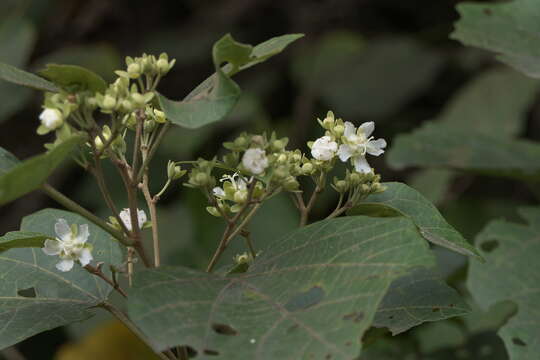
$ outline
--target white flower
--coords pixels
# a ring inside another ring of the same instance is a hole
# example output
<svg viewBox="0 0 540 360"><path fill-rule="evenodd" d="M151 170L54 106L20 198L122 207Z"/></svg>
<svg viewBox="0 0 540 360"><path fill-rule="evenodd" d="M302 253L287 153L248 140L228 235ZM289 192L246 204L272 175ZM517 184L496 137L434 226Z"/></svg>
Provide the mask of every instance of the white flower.
<svg viewBox="0 0 540 360"><path fill-rule="evenodd" d="M127 230L132 231L132 226L130 209L128 208L124 208L120 213L119 215ZM147 217L144 211L139 209L137 211L138 225L139 229L142 228L143 224L147 221Z"/></svg>
<svg viewBox="0 0 540 360"><path fill-rule="evenodd" d="M234 175L223 175L219 182L223 182L227 181L230 182L230 185L225 184L225 188L231 189L235 192L239 191L243 193L247 191L247 181L242 176L237 173L232 174ZM214 187L212 191L214 196L222 199L226 197L226 193L224 189L220 187Z"/></svg>
<svg viewBox="0 0 540 360"><path fill-rule="evenodd" d="M41 123L45 128L49 130L53 130L58 128L62 125L63 121L63 117L61 112L57 109L49 108L45 108L39 116Z"/></svg>
<svg viewBox="0 0 540 360"><path fill-rule="evenodd" d="M268 160L265 151L259 148L251 148L246 150L244 154L242 159L242 163L245 169L256 175L263 173L268 166Z"/></svg>
<svg viewBox="0 0 540 360"><path fill-rule="evenodd" d="M344 135L342 138L343 143L339 148L337 153L341 161L345 162L349 159L351 159L356 171L363 173L368 173L372 170L365 158L366 153L374 156L378 156L382 154L387 144L384 139L372 140L375 138L370 136L374 130L375 126L373 122L365 122L356 129L354 125L349 122L345 122L345 128Z"/></svg>
<svg viewBox="0 0 540 360"><path fill-rule="evenodd" d="M86 224L71 228L65 219L59 219L55 224L56 239L47 239L42 249L45 254L53 256L58 255L62 260L55 265L57 269L64 272L68 271L72 269L75 261L79 261L82 266L88 265L93 259L91 252L92 248L91 244L86 244L89 234L88 225Z"/></svg>
<svg viewBox="0 0 540 360"><path fill-rule="evenodd" d="M214 187L212 193L213 191L213 195L218 198L224 198L226 195L224 190L220 187Z"/></svg>
<svg viewBox="0 0 540 360"><path fill-rule="evenodd" d="M311 151L312 156L317 160L327 161L332 159L335 155L338 149L338 146L336 142L331 140L333 139L329 136L323 136L315 141L312 146Z"/></svg>

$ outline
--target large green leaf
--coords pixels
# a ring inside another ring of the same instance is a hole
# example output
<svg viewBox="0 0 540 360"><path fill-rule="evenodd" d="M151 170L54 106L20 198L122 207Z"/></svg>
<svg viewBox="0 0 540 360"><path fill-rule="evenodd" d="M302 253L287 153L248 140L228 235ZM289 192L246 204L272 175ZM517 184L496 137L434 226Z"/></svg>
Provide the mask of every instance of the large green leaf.
<svg viewBox="0 0 540 360"><path fill-rule="evenodd" d="M479 257L478 251L457 231L444 219L435 206L426 199L418 192L405 184L395 182L383 183L387 188L384 192L368 196L362 203L349 211L349 214L356 215L387 216L404 216L410 218L416 225L419 231L425 239L431 242L468 256Z"/></svg>
<svg viewBox="0 0 540 360"><path fill-rule="evenodd" d="M0 253L9 249L14 248L42 247L46 239L50 238L50 236L44 234L32 232L22 231L16 231L12 232L9 232L4 235L0 237Z"/></svg>
<svg viewBox="0 0 540 360"><path fill-rule="evenodd" d="M241 91L239 87L230 77L237 72L257 64L282 51L288 44L302 36L298 34L284 36L271 39L254 47L235 41L229 33L216 42L213 47L213 60L216 72L200 84L182 101L173 101L159 94L159 101L162 109L173 123L188 128L197 128L223 119L232 109L240 97ZM228 63L222 67L223 62Z"/></svg>
<svg viewBox="0 0 540 360"><path fill-rule="evenodd" d="M483 73L459 90L446 105L442 113L435 119L436 123L462 130L466 130L468 134L483 134L501 139L510 138L519 134L523 130L529 108L535 99L540 82L526 77L515 71L505 68L496 68ZM429 199L435 203L442 201L455 172L445 169L429 169L415 174L409 182L414 187L422 191ZM393 146L390 153L391 161L397 152L400 158L408 156L409 148L400 146L403 142L398 142L397 146ZM430 156L426 152L423 156ZM509 87L513 91L508 91Z"/></svg>
<svg viewBox="0 0 540 360"><path fill-rule="evenodd" d="M540 301L540 264L538 260L540 253L540 207L533 207L520 209L520 213L527 221L529 225L506 222L501 220L492 221L477 237L477 243L487 261L486 264L471 263L467 283L467 287L479 305L486 310L492 305L504 301L513 301L518 307L517 314L508 321L498 332L504 342L512 360L535 360L540 352L540 344L537 337L540 332L540 314L538 308Z"/></svg>
<svg viewBox="0 0 540 360"><path fill-rule="evenodd" d="M58 257L45 255L41 249L22 248L13 249L0 253L0 273L2 277L0 289L0 349L12 345L40 332L73 322L83 320L93 315L89 309L105 301L112 288L102 280L90 274L77 264L70 272L59 272L54 265L59 261ZM46 209L22 219L21 231L40 233L55 238L54 225L58 218L65 218L69 224L88 224L90 235L88 242L93 245L93 254L95 261L118 265L123 260L119 245L103 230L76 214L54 209ZM109 272L105 267L103 271Z"/></svg>
<svg viewBox="0 0 540 360"><path fill-rule="evenodd" d="M48 79L60 87L70 91L84 91L88 90L94 92L104 92L108 86L104 79L95 73L83 67L76 65L68 65L48 64L45 69L38 71L40 75Z"/></svg>
<svg viewBox="0 0 540 360"><path fill-rule="evenodd" d="M434 265L434 259L426 243L410 220L402 217L384 219L355 216L322 221L294 231L264 250L245 274L223 276L177 267L166 267L139 272L130 293L129 314L134 322L163 349L177 345L187 344L194 348L204 360L218 354L225 359L307 359L312 358L351 359L359 354L361 346L359 340L371 323L381 301L393 280L405 275L414 268Z"/></svg>
<svg viewBox="0 0 540 360"><path fill-rule="evenodd" d="M410 166L415 166L439 168L443 167L453 169L497 176L511 177L536 181L540 180L540 164L537 160L540 156L540 145L535 142L524 140L515 140L497 137L490 135L469 132L467 128L457 128L448 124L442 124L434 122L428 122L418 129L409 134L398 135L395 139L392 147L387 155L387 159L393 168L400 169Z"/></svg>
<svg viewBox="0 0 540 360"><path fill-rule="evenodd" d="M532 77L540 78L540 3L536 0L517 0L513 1L495 4L475 3L458 4L457 9L461 17L455 25L455 31L451 34L451 38L458 40L465 44L478 47L498 53L499 59Z"/></svg>
<svg viewBox="0 0 540 360"><path fill-rule="evenodd" d="M469 307L457 292L446 284L435 272L419 269L409 275L395 280L379 307L374 320L374 327L387 327L394 336L424 322L441 320L466 314L470 311Z"/></svg>
<svg viewBox="0 0 540 360"><path fill-rule="evenodd" d="M13 166L13 162L5 173L3 164L8 164L8 161L14 161L9 156L7 161L3 160L0 151L0 159L2 163L0 174L0 206L36 189L41 186L57 167L82 143L85 141L85 137L81 135L75 135L43 154L35 156Z"/></svg>
<svg viewBox="0 0 540 360"><path fill-rule="evenodd" d="M8 18L0 23L0 62L6 63L16 67L21 67L25 66L35 43L36 32L32 24L18 17ZM2 81L0 84L0 97L2 100L2 105L0 108L0 123L8 118L22 108L29 99L31 94L30 90Z"/></svg>

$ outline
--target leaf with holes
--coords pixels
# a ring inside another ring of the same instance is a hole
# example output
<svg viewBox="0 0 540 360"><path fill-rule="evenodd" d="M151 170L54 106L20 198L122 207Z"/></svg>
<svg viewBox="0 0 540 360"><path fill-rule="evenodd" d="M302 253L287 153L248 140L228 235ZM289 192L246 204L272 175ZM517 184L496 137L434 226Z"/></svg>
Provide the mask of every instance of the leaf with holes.
<svg viewBox="0 0 540 360"><path fill-rule="evenodd" d="M471 262L467 283L467 287L478 304L486 311L492 305L505 301L512 301L519 307L516 315L510 318L498 332L499 336L503 339L511 360L523 360L536 359L540 351L540 343L537 338L540 333L540 314L537 309L540 302L540 264L538 260L540 253L540 207L520 208L520 214L527 221L528 225L506 222L501 220L491 221L477 237L477 245L488 262L484 264Z"/></svg>
<svg viewBox="0 0 540 360"><path fill-rule="evenodd" d="M36 189L43 184L56 168L81 144L85 141L85 136L79 135L74 135L47 152L18 163L14 165L14 158L4 150L0 151L0 205L7 203Z"/></svg>
<svg viewBox="0 0 540 360"><path fill-rule="evenodd" d="M59 261L58 257L45 255L41 249L29 248L19 248L0 252L0 272L2 280L0 288L0 349L7 347L40 332L73 322L83 320L91 316L89 309L105 301L111 290L110 286L100 279L90 274L77 264L70 272L59 272L54 265ZM122 260L122 254L118 245L106 232L77 214L53 209L45 209L23 219L20 231L39 233L55 238L54 223L60 218L66 219L69 224L88 224L90 235L88 242L93 245L93 254L95 261L102 261L108 264L119 265Z"/></svg>
<svg viewBox="0 0 540 360"><path fill-rule="evenodd" d="M428 241L465 255L480 258L478 251L457 231L449 224L445 220L434 205L432 204L417 191L404 184L395 182L391 182L382 184L388 188L382 193L368 196L362 203L349 211L349 214L354 215L385 216L392 216L401 215L409 218L415 223L423 237Z"/></svg>
<svg viewBox="0 0 540 360"><path fill-rule="evenodd" d="M188 128L198 128L221 120L233 109L241 94L240 88L230 77L238 72L259 63L280 52L290 43L303 36L299 34L293 34L271 39L254 47L250 45L240 43L234 40L228 33L214 44L212 54L216 72L200 84L182 101L173 101L162 95L158 96L160 106L172 123ZM221 66L224 62L228 62L225 66Z"/></svg>
<svg viewBox="0 0 540 360"><path fill-rule="evenodd" d="M430 267L434 265L434 259L425 240L420 236L414 223L405 217L377 218L355 216L322 221L294 231L262 251L246 273L227 276L200 272L181 267L165 267L145 270L137 273L129 295L129 314L133 321L157 343L160 350L179 345L190 345L204 359L217 355L225 359L292 359L308 359L312 356L335 359L351 359L359 354L361 347L359 340L371 324L378 307L392 282L417 267Z"/></svg>
<svg viewBox="0 0 540 360"><path fill-rule="evenodd" d="M83 67L75 65L69 65L47 64L46 68L38 72L40 75L48 79L60 87L68 91L73 92L87 91L103 93L107 88L107 84L103 78L95 73Z"/></svg>
<svg viewBox="0 0 540 360"><path fill-rule="evenodd" d="M49 236L44 234L32 232L20 231L16 231L12 232L9 232L4 235L0 237L0 253L9 249L14 248L42 247L46 239L52 238Z"/></svg>
<svg viewBox="0 0 540 360"><path fill-rule="evenodd" d="M513 1L494 4L476 3L464 3L456 6L461 18L455 23L455 31L451 34L451 38L458 40L464 44L479 47L499 54L498 59L533 77L540 78L540 3L536 0L515 0Z"/></svg>
<svg viewBox="0 0 540 360"><path fill-rule="evenodd" d="M424 269L419 269L410 274L394 281L379 307L376 314L373 325L377 327L387 327L394 336L424 322L431 322L464 315L470 312L470 308L457 292L446 284L435 272L431 272Z"/></svg>

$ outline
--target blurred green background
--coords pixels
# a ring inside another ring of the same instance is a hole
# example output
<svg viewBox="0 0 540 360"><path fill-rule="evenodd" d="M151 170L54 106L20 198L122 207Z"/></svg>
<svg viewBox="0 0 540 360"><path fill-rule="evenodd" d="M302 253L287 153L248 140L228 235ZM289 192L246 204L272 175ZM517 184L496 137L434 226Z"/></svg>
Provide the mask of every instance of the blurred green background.
<svg viewBox="0 0 540 360"><path fill-rule="evenodd" d="M244 92L238 105L226 121L194 131L175 128L168 135L153 166L153 187L157 191L166 178L166 161L213 156L224 141L230 140L242 131L258 132L276 130L280 136L289 136L291 146L305 148L305 142L320 136L321 131L315 120L331 109L340 117L358 124L365 121L376 121L376 136L387 139L390 149L395 135L416 129L424 121L436 119L457 127L488 127L494 132L540 140L540 108L536 96L537 85L497 63L491 55L447 39L457 15L453 7L460 1L444 0L399 1L395 0L308 0L286 1L253 0L119 1L89 0L1 0L0 5L0 61L34 71L49 62L84 65L110 80L114 77L113 70L123 67L123 58L128 55L166 52L177 60L176 66L162 83L159 90L170 98L180 99L212 72L211 45L224 34L230 32L238 41L255 44L274 36L290 33L305 33L306 37L296 42L280 55L235 77ZM500 217L515 219L515 205L534 203L533 191L519 182L440 170L392 169L382 157L369 160L385 181L404 181L416 188L438 205L446 219L471 240L489 219ZM493 331L512 309L503 306L489 315L491 323L477 310L469 320L453 320L421 326L396 339L376 331L368 334L367 351L361 359L507 359L505 350ZM166 263L201 268L207 261L222 226L221 222L206 213L204 199L198 192L178 186L167 192L159 210ZM51 359L63 347L61 359L93 359L99 357L122 359L149 358L143 351L111 353L113 347L129 348L133 341L113 324L99 325L106 317L101 315L87 323L47 332L21 343L20 350L30 359ZM49 138L35 135L42 98L37 93L2 82L0 86L0 145L22 159L41 152ZM271 201L254 220L251 231L259 248L297 226L297 214L286 197L278 197ZM74 166L64 166L49 181L99 215L108 216L92 179ZM0 209L0 228L3 233L17 229L21 218L41 208L58 205L39 193L33 193ZM441 267L453 285L461 289L465 272L465 259L440 250ZM335 196L329 191L319 204L314 217L321 216L334 206ZM112 169L107 169L116 200L123 207L127 203ZM506 112L510 118L510 129L485 123ZM500 104L508 85L515 85L519 91L516 99ZM238 249L233 247L225 258L230 259ZM74 341L87 341L82 345L64 345ZM102 337L87 337L91 330ZM118 341L102 334L117 334ZM102 352L98 352L99 344L108 344Z"/></svg>

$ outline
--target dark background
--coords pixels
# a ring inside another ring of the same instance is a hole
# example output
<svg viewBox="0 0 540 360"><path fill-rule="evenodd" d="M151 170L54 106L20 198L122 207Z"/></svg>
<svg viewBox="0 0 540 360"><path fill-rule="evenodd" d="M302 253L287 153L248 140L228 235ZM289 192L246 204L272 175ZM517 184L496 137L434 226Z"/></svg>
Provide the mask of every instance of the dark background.
<svg viewBox="0 0 540 360"><path fill-rule="evenodd" d="M276 130L280 136L289 136L291 145L305 149L305 141L321 135L315 119L324 116L329 108L346 120L357 122L375 121L377 125L375 136L387 139L390 145L395 134L412 130L424 121L436 117L450 97L464 84L482 71L497 65L492 55L464 46L447 38L458 16L454 8L458 1L444 0L394 0L278 1L263 0L193 1L2 0L0 7L0 37L9 38L15 29L25 28L28 36L23 67L37 71L45 62L74 63L88 66L110 80L114 77L113 70L123 68L123 56L165 52L178 60L176 66L162 83L159 90L170 98L180 99L212 72L211 45L223 35L230 32L238 41L254 44L285 33L303 33L307 35L267 62L238 75L235 79L245 91L234 113L222 123L195 131L173 130L155 163L155 188L165 176L165 164L168 159L189 160L198 156L213 156L222 141L229 140L242 131ZM464 175L455 178L439 205L452 224L471 238L489 218L500 216L513 217L507 203L526 203L533 200L529 190L514 182ZM214 223L204 211L200 196L176 186L163 203L165 233L178 231L178 226L185 227L186 236L179 248L173 245L171 263L185 260L190 266L199 267L209 256ZM42 97L33 92L12 111L0 116L0 145L22 159L40 152L49 138L35 135ZM106 216L89 176L73 166L66 166L54 174L50 182L94 211ZM44 207L59 206L40 193L32 193L0 209L0 227L2 233L17 229L22 217ZM20 348L32 359L49 359L72 332L57 329L24 342ZM386 181L407 181L415 170L397 172L389 168L382 157L370 161ZM284 222L283 232L297 220L283 217L290 213L288 206L280 203L270 207L266 214L276 223ZM523 136L533 139L539 139L538 107L537 103L530 111ZM329 197L317 209L317 217L331 207L333 198ZM0 88L0 97L15 96ZM0 61L8 55L0 46ZM126 202L118 191L115 196L120 203ZM16 23L8 32L6 23ZM475 222L470 220L471 211L476 217Z"/></svg>

